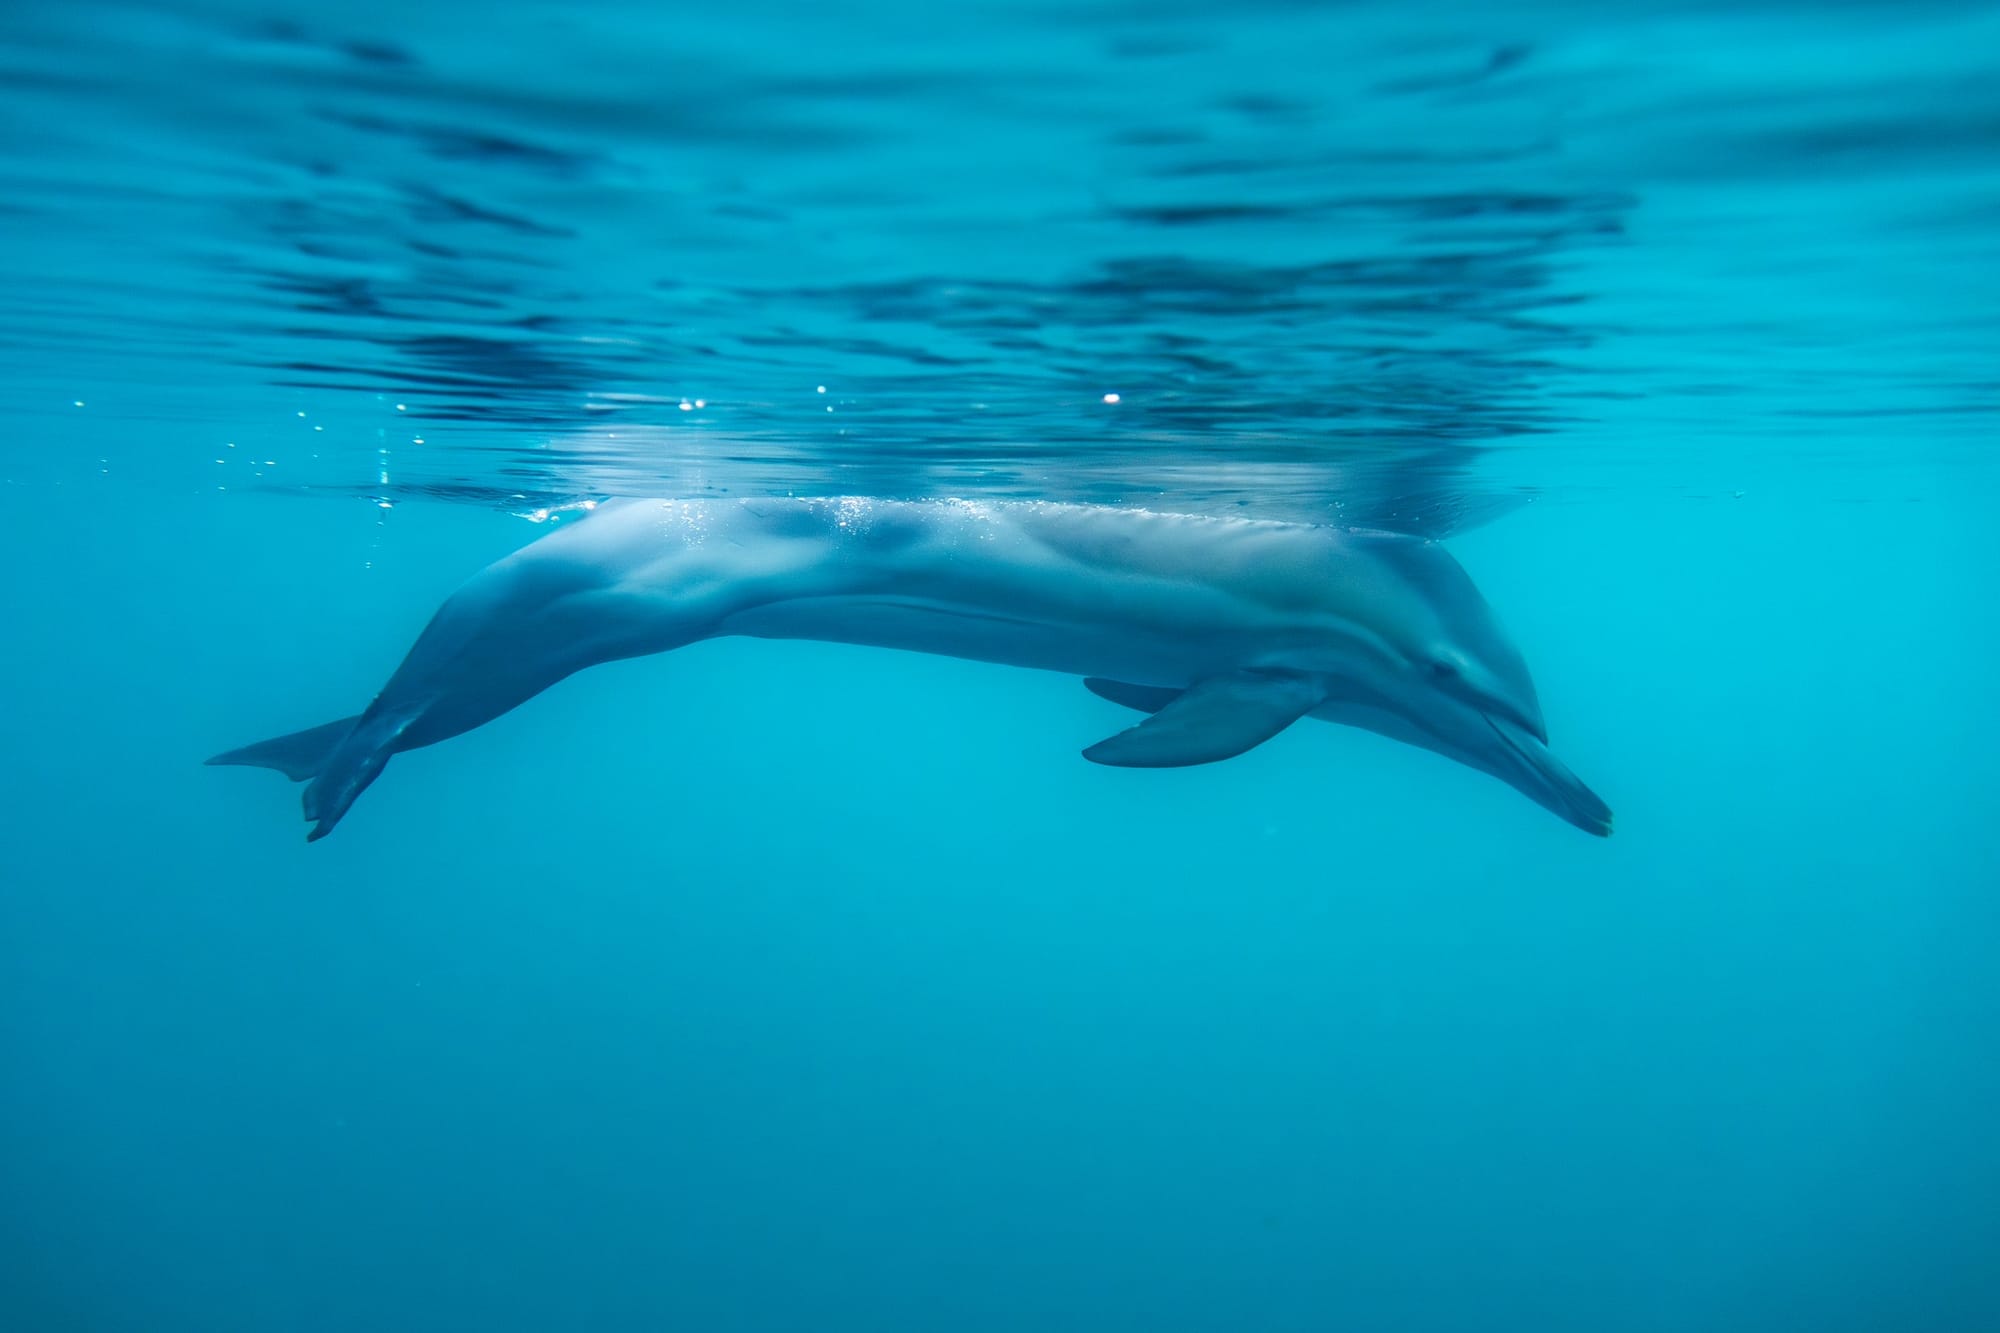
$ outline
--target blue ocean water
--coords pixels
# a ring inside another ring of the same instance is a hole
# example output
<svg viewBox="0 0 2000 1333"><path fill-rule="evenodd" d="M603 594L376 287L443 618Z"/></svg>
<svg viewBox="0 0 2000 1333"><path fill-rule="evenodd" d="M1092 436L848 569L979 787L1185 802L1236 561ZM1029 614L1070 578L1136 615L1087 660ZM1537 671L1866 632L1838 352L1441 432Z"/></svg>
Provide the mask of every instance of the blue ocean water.
<svg viewBox="0 0 2000 1333"><path fill-rule="evenodd" d="M413 5L81 0L0 11L0 626L0 1330L189 1330L1978 1330L2000 1327L1999 704L1992 689L2000 386L2000 10L1942 3L1056 4ZM1449 544L1528 657L1557 750L1618 812L1613 838L1585 838L1484 775L1361 731L1301 726L1228 763L1157 773L1086 765L1075 751L1131 721L1069 678L868 648L732 639L588 670L484 729L399 758L331 839L303 844L295 790L270 774L200 767L217 750L355 712L455 586L600 496L848 494L1063 500L1416 531Z"/></svg>

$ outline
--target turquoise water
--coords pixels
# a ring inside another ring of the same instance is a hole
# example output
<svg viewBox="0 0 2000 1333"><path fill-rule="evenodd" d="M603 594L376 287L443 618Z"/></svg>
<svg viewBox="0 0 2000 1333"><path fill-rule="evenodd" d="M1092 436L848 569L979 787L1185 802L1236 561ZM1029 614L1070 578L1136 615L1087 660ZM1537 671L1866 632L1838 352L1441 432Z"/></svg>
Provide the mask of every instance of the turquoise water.
<svg viewBox="0 0 2000 1333"><path fill-rule="evenodd" d="M35 1330L539 1329L1977 1330L2000 1326L1998 759L1993 446L2000 417L2000 11L1951 5L1081 6L388 6L16 5L0 15L0 625L0 878L0 1328ZM399 758L330 839L303 844L295 790L271 774L200 767L217 750L356 712L455 586L600 496L843 494L1055 499L1416 531L1448 543L1527 656L1557 752L1617 810L1616 835L1589 839L1482 774L1360 731L1301 725L1231 762L1159 773L1098 768L1075 753L1132 720L1067 677L859 647L728 639L586 671L481 730Z"/></svg>

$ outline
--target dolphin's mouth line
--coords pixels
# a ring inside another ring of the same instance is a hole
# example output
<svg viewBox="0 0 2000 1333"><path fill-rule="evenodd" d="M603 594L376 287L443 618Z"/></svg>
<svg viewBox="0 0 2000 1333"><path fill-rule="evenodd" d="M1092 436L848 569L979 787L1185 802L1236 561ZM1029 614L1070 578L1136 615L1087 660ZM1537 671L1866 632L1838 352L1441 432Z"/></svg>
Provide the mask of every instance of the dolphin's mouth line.
<svg viewBox="0 0 2000 1333"><path fill-rule="evenodd" d="M1524 745L1512 727L1482 710L1481 715L1495 735L1511 750L1554 800L1560 803L1560 812L1574 824L1600 836L1608 835L1612 825L1611 815L1600 799L1564 768L1544 746L1539 756Z"/></svg>
<svg viewBox="0 0 2000 1333"><path fill-rule="evenodd" d="M1500 739L1520 758L1538 771L1539 767L1535 762L1534 757L1525 750L1507 727L1502 726L1491 714L1481 710L1481 716L1496 736Z"/></svg>

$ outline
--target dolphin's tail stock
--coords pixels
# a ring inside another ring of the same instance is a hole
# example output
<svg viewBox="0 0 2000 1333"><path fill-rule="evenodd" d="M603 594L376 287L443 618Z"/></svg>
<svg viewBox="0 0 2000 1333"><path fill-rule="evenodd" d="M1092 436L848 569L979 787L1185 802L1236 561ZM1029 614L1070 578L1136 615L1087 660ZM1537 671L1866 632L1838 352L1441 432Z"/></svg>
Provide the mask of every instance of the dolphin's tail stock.
<svg viewBox="0 0 2000 1333"><path fill-rule="evenodd" d="M302 802L305 819L314 824L306 839L313 842L328 834L363 790L377 777L407 723L363 714L225 752L208 759L206 764L262 767L280 772L293 781L307 783Z"/></svg>

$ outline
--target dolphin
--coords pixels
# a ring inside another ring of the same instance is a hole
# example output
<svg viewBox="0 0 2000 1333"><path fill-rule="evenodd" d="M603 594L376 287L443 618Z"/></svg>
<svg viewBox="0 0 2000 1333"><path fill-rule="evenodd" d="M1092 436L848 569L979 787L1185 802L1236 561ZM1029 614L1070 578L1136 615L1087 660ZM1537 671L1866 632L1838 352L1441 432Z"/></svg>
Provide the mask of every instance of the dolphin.
<svg viewBox="0 0 2000 1333"><path fill-rule="evenodd" d="M899 501L872 498L613 500L484 569L444 602L374 701L359 715L214 756L208 764L265 766L303 783L308 842L327 835L394 754L444 741L493 720L582 668L725 636L832 641L929 653L1078 675L1095 694L1148 716L1081 752L1090 762L1121 767L1179 767L1241 755L1306 716L1368 729L1491 774L1587 833L1608 835L1612 812L1549 751L1540 705L1522 658L1461 566L1434 540L1384 531L1041 502Z"/></svg>

